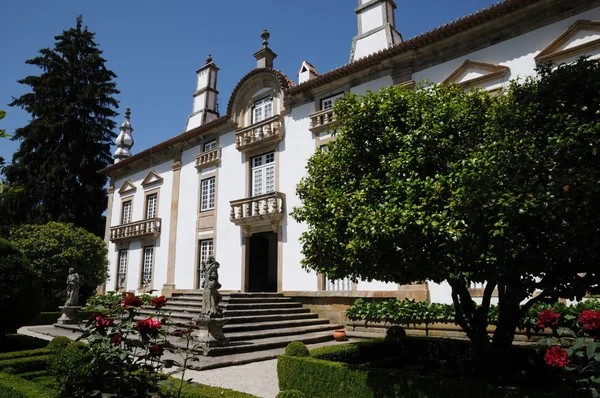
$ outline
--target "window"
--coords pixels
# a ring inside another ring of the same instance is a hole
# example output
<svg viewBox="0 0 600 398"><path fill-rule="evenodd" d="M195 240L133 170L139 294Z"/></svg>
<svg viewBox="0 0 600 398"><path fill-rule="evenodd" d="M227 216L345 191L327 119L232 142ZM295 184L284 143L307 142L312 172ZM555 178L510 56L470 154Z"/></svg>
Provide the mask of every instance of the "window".
<svg viewBox="0 0 600 398"><path fill-rule="evenodd" d="M268 97L255 102L252 115L253 117L252 123L257 123L268 118L273 116L273 97Z"/></svg>
<svg viewBox="0 0 600 398"><path fill-rule="evenodd" d="M151 194L146 197L146 219L149 219L156 218L157 212L157 194L155 193L156 194Z"/></svg>
<svg viewBox="0 0 600 398"><path fill-rule="evenodd" d="M322 152L328 152L328 145L326 144L322 144L324 145L320 145L319 150Z"/></svg>
<svg viewBox="0 0 600 398"><path fill-rule="evenodd" d="M252 196L256 196L269 193L275 191L275 175L274 152L269 153L252 158Z"/></svg>
<svg viewBox="0 0 600 398"><path fill-rule="evenodd" d="M125 283L126 279L127 271L128 249L124 249L119 251L118 263L117 280L117 289L125 287Z"/></svg>
<svg viewBox="0 0 600 398"><path fill-rule="evenodd" d="M321 100L321 110L324 110L332 108L336 99L343 97L343 93L339 94L337 94L327 98Z"/></svg>
<svg viewBox="0 0 600 398"><path fill-rule="evenodd" d="M209 256L213 255L213 249L214 247L212 238L211 239L203 240L199 241L199 248L200 246L199 255L198 273L197 284L197 288L202 288L202 284L204 275L204 271L203 266L207 260Z"/></svg>
<svg viewBox="0 0 600 398"><path fill-rule="evenodd" d="M200 210L203 211L214 209L215 203L215 177L205 179L201 181L201 206Z"/></svg>
<svg viewBox="0 0 600 398"><path fill-rule="evenodd" d="M153 260L154 256L154 246L146 246L143 253L144 255L143 259L142 276L141 274L142 285L146 285L152 281Z"/></svg>
<svg viewBox="0 0 600 398"><path fill-rule="evenodd" d="M203 151L206 152L217 148L217 141L215 140L214 140L204 143Z"/></svg>
<svg viewBox="0 0 600 398"><path fill-rule="evenodd" d="M128 201L123 202L122 207L122 215L121 224L126 224L131 222L132 205L132 201L130 200Z"/></svg>

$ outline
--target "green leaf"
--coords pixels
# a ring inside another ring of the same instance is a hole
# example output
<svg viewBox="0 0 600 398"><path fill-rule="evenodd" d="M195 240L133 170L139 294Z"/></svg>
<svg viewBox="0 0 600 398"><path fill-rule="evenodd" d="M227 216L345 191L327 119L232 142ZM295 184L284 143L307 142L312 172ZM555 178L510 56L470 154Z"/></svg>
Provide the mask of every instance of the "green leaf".
<svg viewBox="0 0 600 398"><path fill-rule="evenodd" d="M597 344L592 342L589 342L586 348L586 354L588 359L591 359L595 357L596 347L597 349Z"/></svg>

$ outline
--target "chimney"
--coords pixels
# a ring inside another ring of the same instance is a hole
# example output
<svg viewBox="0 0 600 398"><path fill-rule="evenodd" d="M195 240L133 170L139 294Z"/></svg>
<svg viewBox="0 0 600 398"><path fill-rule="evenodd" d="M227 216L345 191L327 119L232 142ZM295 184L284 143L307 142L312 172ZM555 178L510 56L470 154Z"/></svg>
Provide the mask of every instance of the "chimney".
<svg viewBox="0 0 600 398"><path fill-rule="evenodd" d="M316 70L313 65L306 61L303 61L299 71L298 74L298 80L299 84L309 80L318 76L318 74Z"/></svg>
<svg viewBox="0 0 600 398"><path fill-rule="evenodd" d="M218 91L216 90L217 78L219 68L213 62L210 53L206 59L206 64L197 70L197 80L196 90L193 96L193 112L188 118L185 131L187 131L213 121L219 117L219 113L217 107L217 99Z"/></svg>
<svg viewBox="0 0 600 398"><path fill-rule="evenodd" d="M269 68L273 69L273 61L277 56L268 46L268 39L270 38L270 34L267 30L263 30L261 34L262 41L263 47L258 51L254 55L257 61L257 68Z"/></svg>
<svg viewBox="0 0 600 398"><path fill-rule="evenodd" d="M127 108L125 114L125 119L120 128L120 133L116 139L115 143L117 147L114 153L114 162L115 164L131 156L131 152L130 151L134 143L132 136L133 128L131 127L130 118L131 113L129 108Z"/></svg>
<svg viewBox="0 0 600 398"><path fill-rule="evenodd" d="M351 50L350 63L377 52L394 46L402 42L402 38L395 28L395 22L394 11L397 6L393 0L358 0L359 6L355 9L358 19L358 35L354 37Z"/></svg>

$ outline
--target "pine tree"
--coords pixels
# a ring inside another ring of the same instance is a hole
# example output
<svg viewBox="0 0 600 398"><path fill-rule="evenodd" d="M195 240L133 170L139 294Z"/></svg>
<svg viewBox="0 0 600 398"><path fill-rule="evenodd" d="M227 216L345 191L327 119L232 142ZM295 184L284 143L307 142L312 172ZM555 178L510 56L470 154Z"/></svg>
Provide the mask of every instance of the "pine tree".
<svg viewBox="0 0 600 398"><path fill-rule="evenodd" d="M82 17L78 16L76 26L55 37L54 49L41 49L38 57L25 61L30 65L35 65L43 71L40 76L29 76L17 82L31 87L32 91L12 100L11 106L18 106L30 113L32 119L29 124L16 130L13 139L21 141L19 149L13 156L12 164L5 168L5 174L8 181L23 188L19 195L8 202L6 211L12 214L12 222L41 224L49 221L70 222L103 237L105 220L103 214L107 205L106 177L96 172L112 163L110 146L116 136L113 132L116 125L112 118L117 115L118 102L114 97L118 92L115 81L116 75L105 66L106 61L94 40L95 34L82 27Z"/></svg>

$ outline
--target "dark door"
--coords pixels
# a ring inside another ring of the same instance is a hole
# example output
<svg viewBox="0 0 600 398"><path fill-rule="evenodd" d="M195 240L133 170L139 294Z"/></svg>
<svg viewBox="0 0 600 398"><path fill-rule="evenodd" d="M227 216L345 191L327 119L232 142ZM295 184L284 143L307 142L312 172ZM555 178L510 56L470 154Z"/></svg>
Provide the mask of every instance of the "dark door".
<svg viewBox="0 0 600 398"><path fill-rule="evenodd" d="M248 292L277 292L277 234L273 232L253 234L249 239L249 277Z"/></svg>

